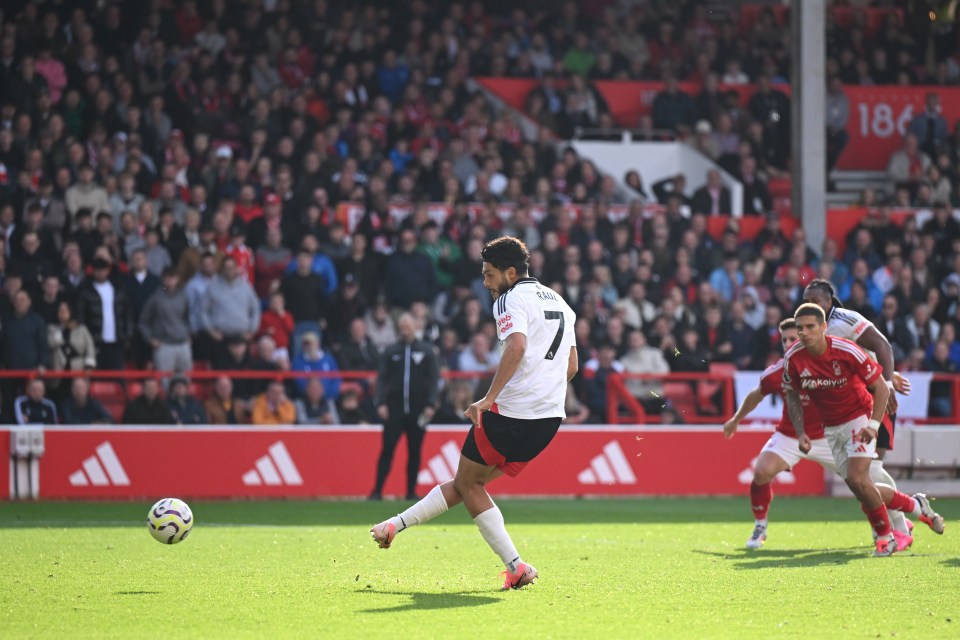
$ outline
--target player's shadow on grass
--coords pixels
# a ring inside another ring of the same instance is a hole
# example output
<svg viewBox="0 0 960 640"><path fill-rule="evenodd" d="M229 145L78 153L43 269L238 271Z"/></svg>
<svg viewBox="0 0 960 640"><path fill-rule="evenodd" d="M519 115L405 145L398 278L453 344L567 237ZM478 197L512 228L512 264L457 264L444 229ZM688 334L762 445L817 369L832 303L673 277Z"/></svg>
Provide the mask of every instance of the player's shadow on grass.
<svg viewBox="0 0 960 640"><path fill-rule="evenodd" d="M162 592L158 591L118 591L113 593L113 595L131 596L154 595L158 595Z"/></svg>
<svg viewBox="0 0 960 640"><path fill-rule="evenodd" d="M366 609L360 611L360 613L391 613L414 610L424 610L445 609L480 606L499 602L500 599L487 595L480 595L487 592L479 591L437 592L385 591L369 589L361 589L357 592L385 596L405 596L410 599L387 607ZM391 598L391 602L395 602L395 598Z"/></svg>
<svg viewBox="0 0 960 640"><path fill-rule="evenodd" d="M694 550L695 553L711 556L732 562L736 570L749 570L792 567L801 568L828 565L846 564L851 561L866 558L869 554L867 549L858 547L843 549L785 549L781 550L767 549L755 551L739 550L723 553L698 550Z"/></svg>

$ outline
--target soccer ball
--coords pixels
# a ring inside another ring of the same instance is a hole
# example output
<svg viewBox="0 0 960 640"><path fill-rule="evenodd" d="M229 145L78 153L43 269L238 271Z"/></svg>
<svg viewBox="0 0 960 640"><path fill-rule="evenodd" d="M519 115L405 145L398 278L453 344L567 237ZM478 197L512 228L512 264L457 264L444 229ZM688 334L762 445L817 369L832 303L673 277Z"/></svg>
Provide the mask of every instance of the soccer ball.
<svg viewBox="0 0 960 640"><path fill-rule="evenodd" d="M185 502L174 498L167 498L159 501L151 507L147 519L147 525L151 536L159 542L167 544L175 544L185 539L191 531L194 522L194 518L190 508Z"/></svg>

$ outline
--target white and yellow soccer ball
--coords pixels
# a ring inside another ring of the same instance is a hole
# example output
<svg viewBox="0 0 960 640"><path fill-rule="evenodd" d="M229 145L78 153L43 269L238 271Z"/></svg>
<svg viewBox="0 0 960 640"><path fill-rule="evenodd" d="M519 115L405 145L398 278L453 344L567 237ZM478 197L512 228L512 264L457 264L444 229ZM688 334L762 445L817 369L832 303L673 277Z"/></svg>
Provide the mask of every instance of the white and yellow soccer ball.
<svg viewBox="0 0 960 640"><path fill-rule="evenodd" d="M153 505L148 513L147 524L151 536L159 542L166 544L174 544L180 542L186 538L192 529L194 522L194 517L189 506L181 500L173 498L165 498Z"/></svg>

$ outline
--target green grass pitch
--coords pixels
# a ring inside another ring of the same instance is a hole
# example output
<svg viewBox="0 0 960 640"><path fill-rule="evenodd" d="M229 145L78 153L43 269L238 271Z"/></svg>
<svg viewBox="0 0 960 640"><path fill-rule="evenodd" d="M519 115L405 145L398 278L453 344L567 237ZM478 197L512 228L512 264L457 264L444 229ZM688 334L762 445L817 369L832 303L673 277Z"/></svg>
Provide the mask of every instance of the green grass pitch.
<svg viewBox="0 0 960 640"><path fill-rule="evenodd" d="M764 549L749 553L742 547L753 525L745 499L501 501L509 532L525 558L540 569L540 581L520 591L499 592L499 564L461 507L428 524L400 534L391 550L378 550L367 533L371 524L398 511L398 503L266 502L192 503L197 525L184 543L167 547L151 539L144 523L149 503L52 503L0 505L0 636L7 638L289 638L781 638L944 638L960 636L960 533L949 520L960 512L960 500L939 500L933 505L948 518L947 533L939 537L919 523L914 548L891 558L870 558L869 527L854 501L834 499L776 499L771 510L770 537Z"/></svg>

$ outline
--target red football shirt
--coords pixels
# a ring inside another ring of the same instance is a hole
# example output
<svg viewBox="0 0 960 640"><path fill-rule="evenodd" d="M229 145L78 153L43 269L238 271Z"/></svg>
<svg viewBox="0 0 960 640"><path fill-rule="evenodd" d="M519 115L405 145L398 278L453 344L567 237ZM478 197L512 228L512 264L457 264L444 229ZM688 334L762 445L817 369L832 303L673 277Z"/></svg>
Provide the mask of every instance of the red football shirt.
<svg viewBox="0 0 960 640"><path fill-rule="evenodd" d="M827 349L819 356L814 356L798 341L785 354L783 379L784 387L808 393L812 402L819 410L824 426L837 426L872 413L873 397L866 388L883 374L879 365L850 340L826 335Z"/></svg>
<svg viewBox="0 0 960 640"><path fill-rule="evenodd" d="M764 396L774 394L778 394L783 402L783 409L781 418L777 425L776 430L790 437L796 438L796 433L788 414L783 385L783 374L784 360L781 359L769 367L761 374L760 383L760 389ZM804 412L804 432L812 439L824 438L823 423L819 413L811 402L809 395L801 390L800 396Z"/></svg>

